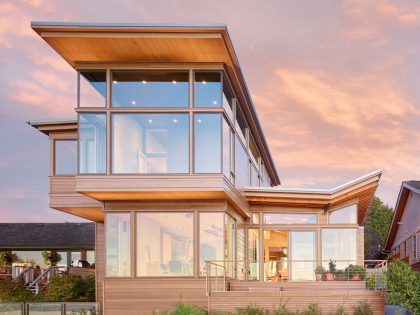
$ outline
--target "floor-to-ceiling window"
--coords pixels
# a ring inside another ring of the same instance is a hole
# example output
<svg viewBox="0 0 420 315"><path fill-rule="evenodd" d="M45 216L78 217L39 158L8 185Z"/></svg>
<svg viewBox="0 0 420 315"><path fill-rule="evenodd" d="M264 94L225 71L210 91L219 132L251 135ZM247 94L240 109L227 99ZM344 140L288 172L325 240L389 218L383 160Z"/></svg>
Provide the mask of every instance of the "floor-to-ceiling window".
<svg viewBox="0 0 420 315"><path fill-rule="evenodd" d="M314 272L316 265L316 236L314 231L290 231L290 262L290 275L291 279L295 281L304 280L314 280Z"/></svg>
<svg viewBox="0 0 420 315"><path fill-rule="evenodd" d="M136 230L137 240L137 276L193 276L193 212L174 213L170 212L146 212L144 213L137 213L137 226Z"/></svg>
<svg viewBox="0 0 420 315"><path fill-rule="evenodd" d="M350 264L355 264L357 257L357 245L356 234L357 230L353 228L323 228L322 231L321 244L322 242L322 260L324 266L328 267L328 261L331 260L335 261L337 269L342 269L346 268Z"/></svg>
<svg viewBox="0 0 420 315"><path fill-rule="evenodd" d="M199 216L199 253L200 275L205 275L206 265L206 261L224 261L224 212L210 212L208 213L200 213Z"/></svg>

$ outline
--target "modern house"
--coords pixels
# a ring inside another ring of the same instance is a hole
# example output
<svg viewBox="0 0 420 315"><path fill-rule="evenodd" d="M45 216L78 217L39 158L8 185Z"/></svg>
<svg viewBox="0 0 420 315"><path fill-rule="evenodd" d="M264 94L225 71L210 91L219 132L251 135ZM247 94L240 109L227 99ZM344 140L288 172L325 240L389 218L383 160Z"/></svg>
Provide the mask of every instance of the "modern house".
<svg viewBox="0 0 420 315"><path fill-rule="evenodd" d="M389 253L388 256L390 260L399 259L409 264L413 270L420 272L420 188L420 181L406 181L402 183L396 205L394 209L394 214L385 245L385 250Z"/></svg>
<svg viewBox="0 0 420 315"><path fill-rule="evenodd" d="M363 282L314 281L316 266L328 267L331 259L343 272L350 264L364 265L363 220L382 173L376 171L333 189L287 189L280 186L280 180L228 32L225 25L103 24L33 22L32 29L75 69L78 85L75 103L76 120L30 121L31 125L48 136L50 141L50 207L96 222L96 266L97 300L102 303L105 314L143 314L152 310L170 308L179 300L211 309L229 310L250 304L272 307L284 301L297 308L318 301L323 308L344 303L348 307L367 297L378 314L383 311L383 298L379 293L367 291Z"/></svg>

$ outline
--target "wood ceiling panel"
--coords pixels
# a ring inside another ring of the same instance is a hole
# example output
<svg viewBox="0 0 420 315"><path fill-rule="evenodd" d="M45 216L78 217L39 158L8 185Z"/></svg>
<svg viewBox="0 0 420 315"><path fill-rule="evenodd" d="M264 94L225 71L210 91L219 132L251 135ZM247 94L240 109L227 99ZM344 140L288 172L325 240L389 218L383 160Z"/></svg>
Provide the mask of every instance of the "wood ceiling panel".
<svg viewBox="0 0 420 315"><path fill-rule="evenodd" d="M45 40L69 63L74 66L78 62L228 62L229 58L225 50L223 42L220 38L92 38L80 37L76 38L68 37L46 37Z"/></svg>

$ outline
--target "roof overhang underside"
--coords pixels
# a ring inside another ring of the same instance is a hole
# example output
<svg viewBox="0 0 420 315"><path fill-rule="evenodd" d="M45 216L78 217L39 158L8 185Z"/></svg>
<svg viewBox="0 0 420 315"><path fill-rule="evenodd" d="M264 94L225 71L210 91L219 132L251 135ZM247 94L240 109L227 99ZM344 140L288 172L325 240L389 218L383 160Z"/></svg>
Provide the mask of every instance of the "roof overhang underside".
<svg viewBox="0 0 420 315"><path fill-rule="evenodd" d="M249 92L230 38L225 25L165 25L143 24L89 24L67 23L33 22L31 26L53 49L73 67L89 63L149 63L160 62L183 63L223 63L249 123L250 128L255 137L256 142L274 185L279 185L280 181Z"/></svg>
<svg viewBox="0 0 420 315"><path fill-rule="evenodd" d="M359 178L333 189L327 190L296 189L278 188L245 188L245 196L250 205L268 205L289 207L322 208L326 210L336 207L350 200L356 199L358 204L358 222L362 225L367 209L370 204L378 185L381 174L380 170Z"/></svg>

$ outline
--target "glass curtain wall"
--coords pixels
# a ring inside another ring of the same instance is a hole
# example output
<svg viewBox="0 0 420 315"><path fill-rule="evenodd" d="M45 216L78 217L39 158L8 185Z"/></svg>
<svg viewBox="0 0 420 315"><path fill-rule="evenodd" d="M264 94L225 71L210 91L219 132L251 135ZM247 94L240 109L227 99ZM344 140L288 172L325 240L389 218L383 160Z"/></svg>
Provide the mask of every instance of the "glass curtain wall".
<svg viewBox="0 0 420 315"><path fill-rule="evenodd" d="M79 71L79 107L105 107L106 103L106 70L89 70L85 71Z"/></svg>
<svg viewBox="0 0 420 315"><path fill-rule="evenodd" d="M131 275L130 248L130 213L106 213L105 218L106 264L106 275L109 277L127 277Z"/></svg>
<svg viewBox="0 0 420 315"><path fill-rule="evenodd" d="M348 206L334 210L329 214L329 223L332 224L357 224L357 204L353 204L353 205Z"/></svg>
<svg viewBox="0 0 420 315"><path fill-rule="evenodd" d="M189 173L189 121L188 114L123 114L112 114L112 169L113 173L147 174L153 173Z"/></svg>
<svg viewBox="0 0 420 315"><path fill-rule="evenodd" d="M212 213L199 213L199 253L200 275L205 275L206 267L206 261L223 261L224 259L225 250L224 245L225 245L224 232L224 213L220 212L214 212Z"/></svg>
<svg viewBox="0 0 420 315"><path fill-rule="evenodd" d="M248 272L248 280L259 280L259 268L260 256L259 229L248 229L248 245L247 250Z"/></svg>
<svg viewBox="0 0 420 315"><path fill-rule="evenodd" d="M106 174L106 114L96 114L90 113L88 114L79 114L79 172L85 174Z"/></svg>
<svg viewBox="0 0 420 315"><path fill-rule="evenodd" d="M222 155L221 118L221 114L194 114L194 173L221 173Z"/></svg>
<svg viewBox="0 0 420 315"><path fill-rule="evenodd" d="M137 213L137 276L193 276L193 212L179 213L162 212L160 213Z"/></svg>
<svg viewBox="0 0 420 315"><path fill-rule="evenodd" d="M195 72L194 77L194 107L205 107L209 108L220 107L222 106L222 87L221 72Z"/></svg>
<svg viewBox="0 0 420 315"><path fill-rule="evenodd" d="M324 228L322 231L322 258L324 267L328 268L328 262L330 259L336 262L336 269L343 269L347 267L349 263L354 264L356 263L357 255L356 229L346 229Z"/></svg>
<svg viewBox="0 0 420 315"><path fill-rule="evenodd" d="M315 232L311 231L290 231L290 244L291 248L290 253L291 255L290 272L291 279L294 281L305 280L314 280L314 271L316 267L316 239Z"/></svg>

